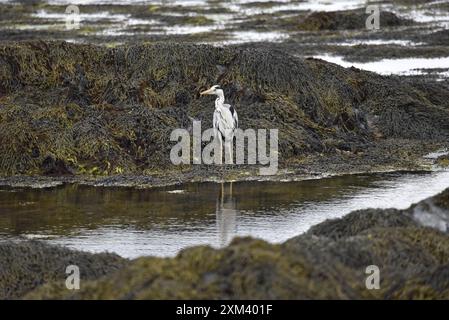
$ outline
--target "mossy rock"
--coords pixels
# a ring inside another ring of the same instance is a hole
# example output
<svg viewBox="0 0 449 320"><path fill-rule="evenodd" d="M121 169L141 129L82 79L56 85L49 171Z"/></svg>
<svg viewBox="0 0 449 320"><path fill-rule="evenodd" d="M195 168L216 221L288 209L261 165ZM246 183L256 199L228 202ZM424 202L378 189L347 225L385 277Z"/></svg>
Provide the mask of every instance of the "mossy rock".
<svg viewBox="0 0 449 320"><path fill-rule="evenodd" d="M127 260L120 257L114 254L103 254L93 255L89 253L75 251L60 247L54 246L49 246L37 241L24 241L19 243L7 242L0 243L0 299L15 299L20 297L29 291L45 283L54 281L61 284L65 287L66 271L67 266L72 265L77 265L80 269L80 273L85 280L92 280L101 277L118 269L126 264Z"/></svg>
<svg viewBox="0 0 449 320"><path fill-rule="evenodd" d="M366 21L369 15L365 13L365 10L356 9L356 10L325 12L314 12L308 15L304 20L299 23L298 28L301 30L311 31L332 30L341 30L366 29ZM394 13L380 10L380 20L379 22L381 27L388 27L408 25L412 22L411 21L397 17Z"/></svg>
<svg viewBox="0 0 449 320"><path fill-rule="evenodd" d="M436 162L436 163L442 167L449 167L449 155L446 155L438 157L438 158Z"/></svg>

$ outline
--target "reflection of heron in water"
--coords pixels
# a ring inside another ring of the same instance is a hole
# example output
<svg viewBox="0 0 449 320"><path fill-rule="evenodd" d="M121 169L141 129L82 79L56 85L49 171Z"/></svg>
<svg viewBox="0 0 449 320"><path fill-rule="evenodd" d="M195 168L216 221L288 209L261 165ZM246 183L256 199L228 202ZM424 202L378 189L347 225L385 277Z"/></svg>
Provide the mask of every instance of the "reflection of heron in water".
<svg viewBox="0 0 449 320"><path fill-rule="evenodd" d="M233 196L232 191L233 186L231 181L229 184L229 193L226 195L224 183L221 183L221 190L217 198L216 211L216 218L217 228L219 240L219 246L226 246L235 235L237 230L237 215L236 202Z"/></svg>

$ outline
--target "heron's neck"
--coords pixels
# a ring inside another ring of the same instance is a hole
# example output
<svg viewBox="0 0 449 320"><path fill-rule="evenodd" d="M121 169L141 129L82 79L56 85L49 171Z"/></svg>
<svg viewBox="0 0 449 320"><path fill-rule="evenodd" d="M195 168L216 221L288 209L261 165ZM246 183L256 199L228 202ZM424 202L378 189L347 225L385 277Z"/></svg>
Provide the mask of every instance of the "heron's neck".
<svg viewBox="0 0 449 320"><path fill-rule="evenodd" d="M223 92L220 92L220 91L216 93L217 97L216 102L216 104L220 104L221 106L223 104L225 100Z"/></svg>

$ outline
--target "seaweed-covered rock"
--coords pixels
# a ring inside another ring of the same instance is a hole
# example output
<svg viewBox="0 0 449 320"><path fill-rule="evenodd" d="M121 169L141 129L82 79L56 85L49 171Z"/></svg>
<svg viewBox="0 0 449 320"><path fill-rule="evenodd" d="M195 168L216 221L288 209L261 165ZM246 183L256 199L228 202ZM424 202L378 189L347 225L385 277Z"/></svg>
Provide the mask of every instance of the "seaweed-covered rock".
<svg viewBox="0 0 449 320"><path fill-rule="evenodd" d="M362 29L366 28L366 20L369 16L364 9L357 9L357 10L322 12L314 12L308 15L304 20L299 23L298 28L302 30L312 31L327 30L341 30ZM388 27L406 25L411 23L411 21L399 18L394 13L386 11L380 11L380 23L382 27Z"/></svg>
<svg viewBox="0 0 449 320"><path fill-rule="evenodd" d="M344 298L357 297L350 284L338 283L339 273L351 275L338 264L317 268L299 254L283 247L269 244L264 241L247 238L235 239L226 249L217 250L207 247L200 247L184 250L175 259L145 258L136 259L128 268L122 269L110 278L85 284L79 292L70 292L60 285L45 286L31 294L26 298L39 298L60 296L75 299L88 299L92 298L107 299L267 299L326 298L339 297ZM320 286L315 283L319 278ZM321 290L326 286L329 290Z"/></svg>
<svg viewBox="0 0 449 320"><path fill-rule="evenodd" d="M444 29L429 34L423 37L424 39L428 41L434 45L447 45L449 42L449 30L445 29Z"/></svg>
<svg viewBox="0 0 449 320"><path fill-rule="evenodd" d="M443 167L449 167L449 155L444 155L437 158L437 164L438 164Z"/></svg>
<svg viewBox="0 0 449 320"><path fill-rule="evenodd" d="M45 283L53 281L58 281L64 285L67 276L66 269L69 265L77 265L80 269L81 276L87 280L94 280L111 272L118 269L126 264L127 260L120 257L114 254L102 254L92 255L91 253L79 252L60 247L50 246L40 242L35 241L19 242L20 243L8 242L0 242L0 299L14 299L20 297L29 291Z"/></svg>
<svg viewBox="0 0 449 320"><path fill-rule="evenodd" d="M313 227L309 230L309 234L328 237L337 240L344 237L355 236L364 231L374 228L388 228L401 227L413 225L413 218L397 209L388 209L384 210L378 209L368 209L364 210L355 211L338 220L328 220ZM359 218L363 214L363 219Z"/></svg>
<svg viewBox="0 0 449 320"><path fill-rule="evenodd" d="M446 142L449 135L449 109L441 107L440 100L427 99L425 91L395 78L384 77L354 69L347 69L320 60L310 59L303 60L284 53L264 50L213 47L203 45L171 44L143 44L111 48L55 42L31 42L0 44L0 174L80 174L103 175L118 173L143 173L147 170L158 170L170 167L170 134L173 129L191 127L191 118L201 120L203 129L212 127L213 99L199 97L200 90L217 83L223 86L227 100L238 109L241 128L279 128L279 151L281 164L288 160L316 153L335 154L338 150L364 152L381 138L399 138Z"/></svg>
<svg viewBox="0 0 449 320"><path fill-rule="evenodd" d="M419 203L406 210L363 210L354 212L343 218L324 222L304 234L291 239L279 245L249 238L237 238L227 247L219 250L204 246L185 249L175 258L163 258L143 257L132 261L117 271L91 281L84 281L81 290L68 291L61 282L50 282L27 294L25 298L114 299L327 299L354 299L373 298L396 299L449 298L449 285L446 277L449 264L449 235L434 228L425 227L415 214L417 209L430 214L437 212L428 203L449 215L449 189L437 196ZM366 286L367 266L378 266L380 273L380 289L368 290Z"/></svg>

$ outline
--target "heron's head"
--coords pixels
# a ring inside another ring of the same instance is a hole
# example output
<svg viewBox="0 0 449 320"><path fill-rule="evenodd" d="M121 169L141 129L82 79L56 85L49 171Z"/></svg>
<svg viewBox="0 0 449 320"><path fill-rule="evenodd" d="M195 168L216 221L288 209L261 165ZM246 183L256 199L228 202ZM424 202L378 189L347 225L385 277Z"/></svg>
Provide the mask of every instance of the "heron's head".
<svg viewBox="0 0 449 320"><path fill-rule="evenodd" d="M200 92L200 95L215 95L220 96L218 95L223 95L223 90L219 88L221 87L219 85L215 85L210 88L204 91Z"/></svg>

